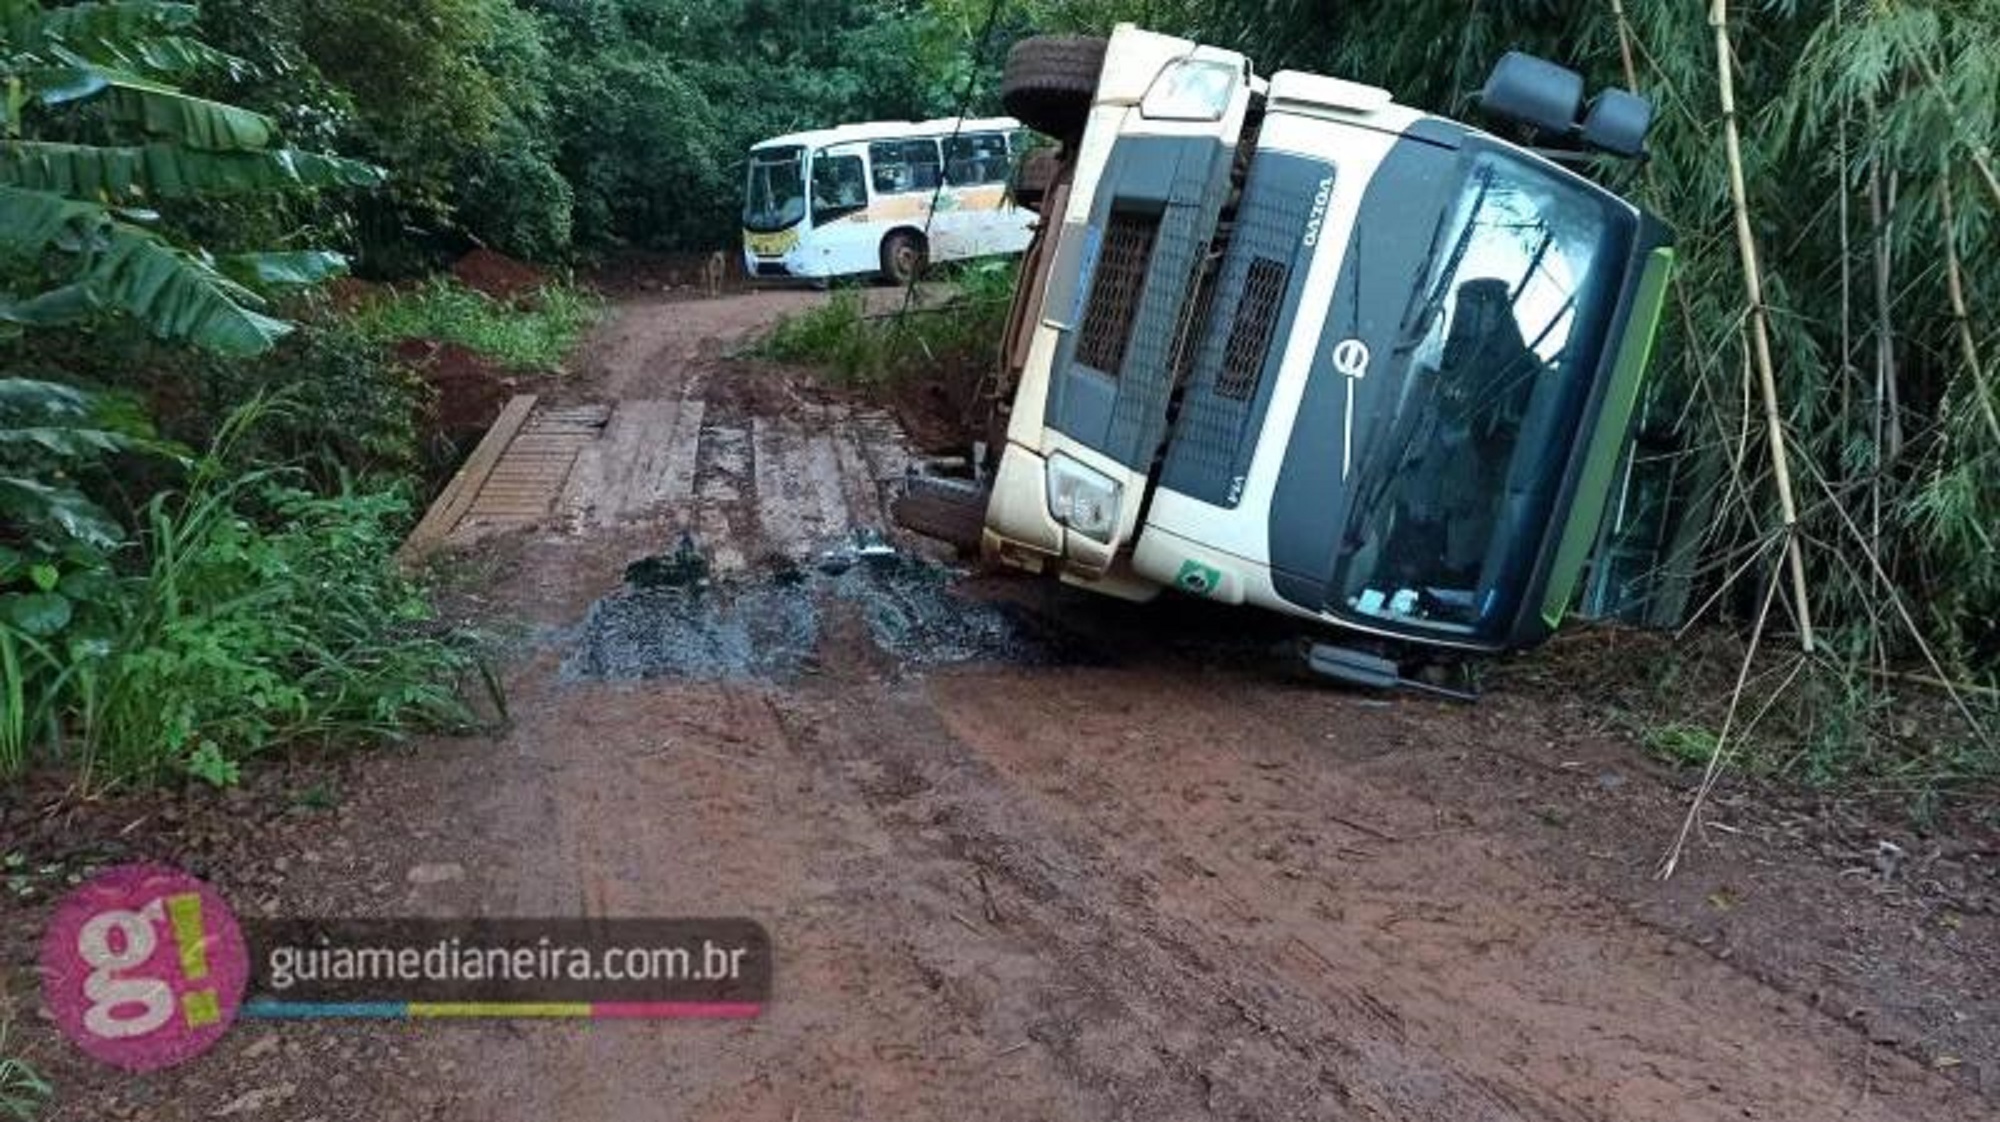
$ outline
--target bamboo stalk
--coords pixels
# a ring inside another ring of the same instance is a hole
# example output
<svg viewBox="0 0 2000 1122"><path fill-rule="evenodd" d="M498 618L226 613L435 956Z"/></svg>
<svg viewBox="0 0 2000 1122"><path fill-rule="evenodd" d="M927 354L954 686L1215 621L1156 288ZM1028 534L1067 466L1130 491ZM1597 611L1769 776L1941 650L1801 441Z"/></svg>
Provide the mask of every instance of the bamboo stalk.
<svg viewBox="0 0 2000 1122"><path fill-rule="evenodd" d="M1717 401L1708 377L1713 357L1694 356L1698 367L1694 383L1718 433L1718 442L1728 455L1727 493L1717 498L1704 495L1702 503L1738 501L1753 522L1756 516L1754 497L1743 480L1742 467L1747 440L1749 412L1747 408L1738 411L1745 422L1743 432L1732 435L1728 419ZM1623 0L1608 0L1618 35L1623 75L1627 89L1637 93L1640 88L1637 66L1639 47ZM1684 336L1691 342L1701 337L1687 287L1677 283L1672 286ZM1725 578L1722 587L1699 608L1684 616L1681 634L1689 621L1701 617L1741 573L1741 569ZM1643 171L1648 186L1659 194L1657 165L1649 161L1644 164ZM1708 534L1719 532L1725 515L1706 520ZM1747 398L1748 376L1746 356L1745 389ZM1661 79L1672 90L1671 81L1661 74ZM1676 550L1669 553L1670 559L1681 554Z"/></svg>
<svg viewBox="0 0 2000 1122"><path fill-rule="evenodd" d="M1736 233L1743 267L1760 391L1783 526L1787 535L1788 562L1802 649L1811 653L1815 642L1794 491L1779 402L1756 244L1750 223L1733 84L1732 51L1727 28L1727 0L1712 0L1709 17L1717 51L1718 82Z"/></svg>
<svg viewBox="0 0 2000 1122"><path fill-rule="evenodd" d="M1666 880L1672 877L1679 864L1690 836L1703 808L1721 773L1736 718L1780 582L1773 573L1761 603L1717 739L1693 798L1674 841L1656 869L1656 879ZM1717 9L1722 8L1723 0L1715 0Z"/></svg>
<svg viewBox="0 0 2000 1122"><path fill-rule="evenodd" d="M1838 210L1840 257L1840 323L1841 345L1839 369L1840 387L1840 433L1849 431L1855 368L1853 362L1853 293L1851 192L1847 178L1849 160L1850 99L1844 92L1840 95L1837 126L1836 179L1838 186ZM1841 3L1833 6L1832 21L1837 35L1842 25Z"/></svg>
<svg viewBox="0 0 2000 1122"><path fill-rule="evenodd" d="M1871 667L1871 673L1880 678L1940 689L1949 692L1954 691L1971 695L2000 699L2000 689L1976 684L1950 681L1929 675L1895 671Z"/></svg>
<svg viewBox="0 0 2000 1122"><path fill-rule="evenodd" d="M1884 589L1890 604L1908 632L1937 682L1948 694L1975 737L1989 750L1996 747L1992 736L1981 722L1953 683L1910 612L1877 552L1873 550L1823 475L1815 471L1814 478L1847 531L1856 541L1871 570Z"/></svg>
<svg viewBox="0 0 2000 1122"><path fill-rule="evenodd" d="M1610 0L1610 5L1616 23L1623 71L1628 89L1636 93L1638 89L1636 69L1631 32L1623 0Z"/></svg>
<svg viewBox="0 0 2000 1122"><path fill-rule="evenodd" d="M1948 168L1942 168L1939 183L1943 239L1946 264L1947 289L1963 359L1972 377L1974 394L1982 415L1995 442L1995 450L2000 452L2000 416L1996 416L1995 408L1972 330L1962 277L1961 263L1954 236L1954 198Z"/></svg>
<svg viewBox="0 0 2000 1122"><path fill-rule="evenodd" d="M1889 295L1889 267L1880 164L1870 162L1869 199L1873 236L1871 244L1875 305L1875 378L1871 435L1876 454L1875 470L1870 475L1870 510L1871 542L1879 551L1882 532L1882 504L1881 483L1887 463L1894 458L1888 430L1888 402L1894 382L1894 358L1890 319L1892 310ZM1872 124L1874 111L1871 103L1870 112Z"/></svg>

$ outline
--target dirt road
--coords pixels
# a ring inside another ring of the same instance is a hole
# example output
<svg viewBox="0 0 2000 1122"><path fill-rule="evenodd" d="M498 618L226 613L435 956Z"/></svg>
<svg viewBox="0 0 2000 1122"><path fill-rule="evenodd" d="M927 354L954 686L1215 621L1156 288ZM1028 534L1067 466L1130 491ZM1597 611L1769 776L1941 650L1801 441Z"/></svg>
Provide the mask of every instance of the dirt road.
<svg viewBox="0 0 2000 1122"><path fill-rule="evenodd" d="M63 1117L615 1119L1792 1119L1991 1118L1993 937L1989 872L1938 893L1843 866L1741 806L1667 886L1649 876L1681 807L1681 784L1526 680L1475 707L1341 692L1291 678L1280 635L1193 605L1149 611L985 579L956 582L919 559L869 560L850 548L883 522L876 481L901 466L892 424L858 403L816 394L787 372L727 360L733 341L811 295L764 294L688 303L626 303L600 332L569 395L666 419L619 437L615 419L560 516L538 531L488 541L455 567L460 607L514 640L509 731L495 742L444 742L344 765L341 810L271 831L265 857L285 872L215 870L231 898L274 912L754 916L776 944L775 1001L748 1023L245 1024L200 1063L135 1084L59 1059ZM628 564L672 550L685 530L715 569L705 597L623 582Z"/></svg>

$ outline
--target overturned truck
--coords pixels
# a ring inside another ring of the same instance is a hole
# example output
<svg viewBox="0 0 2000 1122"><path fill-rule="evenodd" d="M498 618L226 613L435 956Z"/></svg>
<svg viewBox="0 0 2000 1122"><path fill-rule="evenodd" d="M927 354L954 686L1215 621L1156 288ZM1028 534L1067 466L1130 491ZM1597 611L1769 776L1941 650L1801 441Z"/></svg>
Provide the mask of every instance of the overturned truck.
<svg viewBox="0 0 2000 1122"><path fill-rule="evenodd" d="M1647 361L1672 259L1669 231L1640 208L1564 165L1641 155L1652 107L1627 91L1607 90L1588 100L1579 75L1523 54L1503 57L1481 97L1482 110L1528 142L1520 144L1397 104L1385 90L1295 71L1259 78L1244 55L1121 25L1110 38L1044 37L1018 43L1008 61L1002 96L1009 112L1059 143L1022 168L1015 194L1043 217L1024 264L1007 335L986 472L955 501L977 512L979 547L988 560L1124 598L1147 599L1163 589L1310 618L1346 636L1310 649L1315 667L1346 678L1393 682L1404 659L1426 652L1489 652L1534 645L1561 621L1598 527ZM942 488L915 486L903 504L913 525L942 519Z"/></svg>

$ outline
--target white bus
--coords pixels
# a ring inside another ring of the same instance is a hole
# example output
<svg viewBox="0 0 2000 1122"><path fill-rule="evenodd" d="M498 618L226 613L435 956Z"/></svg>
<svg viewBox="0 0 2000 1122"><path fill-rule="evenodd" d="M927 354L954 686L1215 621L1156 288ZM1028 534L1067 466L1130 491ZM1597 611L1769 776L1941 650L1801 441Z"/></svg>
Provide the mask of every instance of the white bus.
<svg viewBox="0 0 2000 1122"><path fill-rule="evenodd" d="M1029 244L1036 215L1007 201L1008 174L1028 135L1012 117L979 119L860 123L781 136L758 143L749 151L743 214L745 271L752 277L824 279L870 273L905 282L930 262L1023 252Z"/></svg>

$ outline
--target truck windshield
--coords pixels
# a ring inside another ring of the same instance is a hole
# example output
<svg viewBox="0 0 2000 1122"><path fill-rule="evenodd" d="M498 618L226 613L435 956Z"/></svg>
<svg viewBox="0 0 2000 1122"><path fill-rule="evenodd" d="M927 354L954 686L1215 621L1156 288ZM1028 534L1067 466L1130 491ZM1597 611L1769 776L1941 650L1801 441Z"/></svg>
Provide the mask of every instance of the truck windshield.
<svg viewBox="0 0 2000 1122"><path fill-rule="evenodd" d="M745 228L755 232L772 232L788 228L799 222L806 210L805 184L803 174L804 148L796 146L752 150L749 156L745 201L742 219Z"/></svg>
<svg viewBox="0 0 2000 1122"><path fill-rule="evenodd" d="M1431 237L1432 252L1410 291L1394 353L1368 372L1367 416L1352 420L1357 434L1348 511L1330 591L1351 612L1434 630L1479 634L1511 619L1539 549L1601 351L1622 275L1629 223L1599 195L1519 157L1488 149L1464 160L1461 191L1444 207Z"/></svg>

